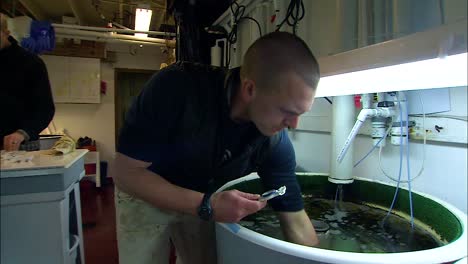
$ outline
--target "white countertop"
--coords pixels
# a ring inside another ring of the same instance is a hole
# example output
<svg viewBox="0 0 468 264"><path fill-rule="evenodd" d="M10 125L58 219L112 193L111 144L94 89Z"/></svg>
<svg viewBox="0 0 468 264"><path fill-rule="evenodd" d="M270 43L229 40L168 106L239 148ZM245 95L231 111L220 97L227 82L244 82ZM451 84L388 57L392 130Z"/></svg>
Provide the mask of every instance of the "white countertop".
<svg viewBox="0 0 468 264"><path fill-rule="evenodd" d="M70 153L64 155L56 156L49 155L45 154L45 151L34 151L30 152L22 151L10 152L6 152L2 151L1 156L1 163L0 170L3 171L30 170L40 169L57 168L68 168L74 163L85 155L89 151L85 149L77 149Z"/></svg>

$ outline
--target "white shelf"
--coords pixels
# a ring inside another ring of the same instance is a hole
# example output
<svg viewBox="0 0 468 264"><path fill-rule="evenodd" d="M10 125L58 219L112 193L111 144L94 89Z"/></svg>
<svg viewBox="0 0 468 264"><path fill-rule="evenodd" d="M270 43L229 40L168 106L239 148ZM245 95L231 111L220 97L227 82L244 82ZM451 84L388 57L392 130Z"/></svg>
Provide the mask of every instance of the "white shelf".
<svg viewBox="0 0 468 264"><path fill-rule="evenodd" d="M100 167L100 156L98 151L90 151L85 155L84 160L84 164L96 164L96 173L92 174L85 174L85 177L94 177L95 179L96 187L101 187Z"/></svg>

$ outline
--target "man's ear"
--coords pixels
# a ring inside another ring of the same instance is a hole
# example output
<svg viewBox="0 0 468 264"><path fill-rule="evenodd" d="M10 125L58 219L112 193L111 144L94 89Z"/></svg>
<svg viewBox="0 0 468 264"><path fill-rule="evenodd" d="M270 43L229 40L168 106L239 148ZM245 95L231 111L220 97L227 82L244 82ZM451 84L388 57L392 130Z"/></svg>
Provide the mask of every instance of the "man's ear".
<svg viewBox="0 0 468 264"><path fill-rule="evenodd" d="M256 96L257 90L256 91L257 88L254 81L250 79L246 78L241 81L241 96L243 100L243 101L248 102L250 101Z"/></svg>

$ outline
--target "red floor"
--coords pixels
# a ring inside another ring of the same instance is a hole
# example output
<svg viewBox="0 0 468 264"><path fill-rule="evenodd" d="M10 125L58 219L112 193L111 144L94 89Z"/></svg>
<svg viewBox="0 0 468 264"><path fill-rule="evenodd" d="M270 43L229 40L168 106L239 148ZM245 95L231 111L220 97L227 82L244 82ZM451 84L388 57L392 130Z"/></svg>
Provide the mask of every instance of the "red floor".
<svg viewBox="0 0 468 264"><path fill-rule="evenodd" d="M85 255L85 264L118 264L118 254L116 238L115 224L114 187L112 183L105 185L99 189L95 187L95 183L84 179L80 184L82 215L84 243Z"/></svg>

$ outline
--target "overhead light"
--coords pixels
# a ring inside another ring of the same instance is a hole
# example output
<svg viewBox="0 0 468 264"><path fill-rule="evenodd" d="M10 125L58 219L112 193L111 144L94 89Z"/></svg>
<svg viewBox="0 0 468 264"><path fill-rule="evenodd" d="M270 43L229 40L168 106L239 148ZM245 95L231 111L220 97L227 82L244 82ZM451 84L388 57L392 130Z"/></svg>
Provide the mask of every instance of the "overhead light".
<svg viewBox="0 0 468 264"><path fill-rule="evenodd" d="M140 6L136 8L135 25L135 30L142 31L149 31L150 24L151 22L152 10L147 6L140 5ZM149 34L139 33L135 33L135 36L142 37L147 37L148 35Z"/></svg>
<svg viewBox="0 0 468 264"><path fill-rule="evenodd" d="M317 88L316 97L336 96L369 93L443 88L467 86L467 20L465 19L450 24L446 24L424 31L411 34L403 37L324 57L318 58L322 77Z"/></svg>
<svg viewBox="0 0 468 264"><path fill-rule="evenodd" d="M328 76L321 78L316 93L316 97L321 97L347 95L368 93L413 90L467 86L467 53L460 53L462 54L453 55L442 58L431 59L378 68Z"/></svg>

